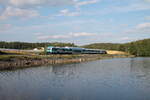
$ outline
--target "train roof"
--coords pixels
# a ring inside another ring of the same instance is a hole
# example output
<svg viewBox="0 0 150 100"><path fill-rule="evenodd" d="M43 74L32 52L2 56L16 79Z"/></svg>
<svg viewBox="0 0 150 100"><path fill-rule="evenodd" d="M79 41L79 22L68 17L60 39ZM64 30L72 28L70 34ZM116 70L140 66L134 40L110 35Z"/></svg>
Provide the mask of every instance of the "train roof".
<svg viewBox="0 0 150 100"><path fill-rule="evenodd" d="M95 50L100 51L98 50L105 51L104 49L91 49L85 48L73 47L59 47L49 46L46 48L62 48L63 50L63 48L76 50Z"/></svg>
<svg viewBox="0 0 150 100"><path fill-rule="evenodd" d="M82 50L86 48L73 47L65 47L68 48L76 50Z"/></svg>

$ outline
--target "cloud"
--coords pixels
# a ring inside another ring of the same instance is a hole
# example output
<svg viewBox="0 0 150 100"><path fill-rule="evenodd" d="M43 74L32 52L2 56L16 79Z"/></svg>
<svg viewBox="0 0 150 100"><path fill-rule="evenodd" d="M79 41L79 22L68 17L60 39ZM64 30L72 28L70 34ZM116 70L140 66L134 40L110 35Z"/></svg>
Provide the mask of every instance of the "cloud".
<svg viewBox="0 0 150 100"><path fill-rule="evenodd" d="M88 1L84 1L78 2L77 1L76 6L82 6L90 4L94 4L100 1L98 0L90 0Z"/></svg>
<svg viewBox="0 0 150 100"><path fill-rule="evenodd" d="M79 16L80 14L78 11L74 12L70 12L69 9L64 9L59 12L61 13L56 16Z"/></svg>
<svg viewBox="0 0 150 100"><path fill-rule="evenodd" d="M19 7L23 7L36 6L50 5L51 6L60 6L69 5L73 5L75 2L75 0L0 0L0 4L10 5Z"/></svg>
<svg viewBox="0 0 150 100"><path fill-rule="evenodd" d="M132 39L129 37L121 37L120 40L123 41L127 41Z"/></svg>
<svg viewBox="0 0 150 100"><path fill-rule="evenodd" d="M41 33L37 32L39 33L34 33L34 35L39 36L43 34L44 33Z"/></svg>
<svg viewBox="0 0 150 100"><path fill-rule="evenodd" d="M38 39L41 40L54 39L65 39L70 37L66 35L48 35L46 36L38 36Z"/></svg>
<svg viewBox="0 0 150 100"><path fill-rule="evenodd" d="M127 5L114 6L114 5L102 8L103 9L92 11L94 12L88 12L90 11L83 12L87 15L94 15L92 16L97 15L95 16L100 15L112 14L119 13L125 13L139 11L144 11L148 10L146 11L150 10L150 6L149 3L131 3Z"/></svg>
<svg viewBox="0 0 150 100"><path fill-rule="evenodd" d="M0 9L0 19L6 19L10 17L22 17L26 18L24 17L30 18L36 16L40 15L39 14L35 9L35 7L37 8L46 6L51 7L53 6L54 7L66 6L70 5L78 8L81 6L91 4L97 3L100 0L90 0L86 1L76 0L0 0L0 6L4 4L3 9ZM80 13L79 9L75 9L78 11L73 11L73 12L68 9L64 9L60 11L56 16L79 16L80 14Z"/></svg>
<svg viewBox="0 0 150 100"><path fill-rule="evenodd" d="M91 4L94 4L100 1L98 0L88 0L84 1L74 0L0 0L0 5L14 6L19 7L30 7L43 6L47 5L48 6L65 6L69 5L80 6Z"/></svg>
<svg viewBox="0 0 150 100"><path fill-rule="evenodd" d="M149 4L145 4L141 3L142 4L138 3L134 3L136 4L132 4L125 6L121 6L115 7L117 6L113 7L112 7L106 10L109 10L111 13L115 11L116 12L122 12L120 13L125 12L138 11L146 10L150 9L150 8ZM111 9L111 10L110 11L110 9Z"/></svg>
<svg viewBox="0 0 150 100"><path fill-rule="evenodd" d="M132 33L137 34L135 33L142 34L150 34L150 23L142 23L135 26L135 27L126 31L125 33Z"/></svg>
<svg viewBox="0 0 150 100"><path fill-rule="evenodd" d="M66 39L70 38L83 37L93 36L97 34L93 33L81 32L80 32L78 33L72 33L61 35L43 35L45 36L41 35L43 36L38 36L37 39L41 40L54 39Z"/></svg>
<svg viewBox="0 0 150 100"><path fill-rule="evenodd" d="M26 18L30 18L34 17L39 16L39 13L35 10L22 9L18 8L11 7L7 7L2 13L0 17L0 19L6 19L10 17L17 17Z"/></svg>
<svg viewBox="0 0 150 100"><path fill-rule="evenodd" d="M39 14L34 8L35 7L42 7L47 6L52 7L52 6L56 7L72 5L72 6L77 7L85 5L97 3L99 1L97 0L90 0L86 1L74 0L0 0L0 6L3 5L3 9L0 9L0 19L6 19L10 17L22 17L26 18L24 17L30 18L36 16L40 15ZM64 9L60 11L56 16L78 16L80 15L80 11L78 10L73 12L68 9Z"/></svg>
<svg viewBox="0 0 150 100"><path fill-rule="evenodd" d="M138 24L136 27L137 29L141 29L150 28L150 23L141 23L143 24Z"/></svg>
<svg viewBox="0 0 150 100"><path fill-rule="evenodd" d="M80 15L80 11L78 10L80 10L80 6L89 5L90 4L94 4L100 1L98 0L92 0L84 1L74 0L74 4L76 8L77 11L75 12L70 12L69 9L65 9L61 10L59 15L57 16L79 16Z"/></svg>
<svg viewBox="0 0 150 100"><path fill-rule="evenodd" d="M92 36L97 34L95 33L90 33L84 32L80 32L78 33L70 33L68 34L72 37L77 37L88 36Z"/></svg>
<svg viewBox="0 0 150 100"><path fill-rule="evenodd" d="M140 40L145 38L141 37L133 36L128 37L130 36L120 36L122 37L118 37L117 40L116 38L117 42L124 43L135 41Z"/></svg>

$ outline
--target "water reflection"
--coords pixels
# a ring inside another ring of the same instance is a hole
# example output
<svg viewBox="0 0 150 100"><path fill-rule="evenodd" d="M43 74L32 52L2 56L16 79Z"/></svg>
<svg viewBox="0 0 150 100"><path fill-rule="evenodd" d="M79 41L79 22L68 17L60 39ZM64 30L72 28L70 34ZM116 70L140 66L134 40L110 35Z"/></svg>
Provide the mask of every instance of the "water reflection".
<svg viewBox="0 0 150 100"><path fill-rule="evenodd" d="M144 90L146 94L148 91L146 90L150 88L150 58L132 58L131 61L131 70L132 74L135 78L134 77L135 80L134 81L136 82L136 86L143 90L143 92Z"/></svg>
<svg viewBox="0 0 150 100"><path fill-rule="evenodd" d="M125 58L123 59L116 59L102 60L90 62L72 64L40 67L34 68L29 68L20 70L8 71L0 71L0 100L101 100L149 100L150 98L150 58Z"/></svg>
<svg viewBox="0 0 150 100"><path fill-rule="evenodd" d="M132 58L131 61L131 72L137 75L137 77L145 77L150 76L150 59L148 58Z"/></svg>
<svg viewBox="0 0 150 100"><path fill-rule="evenodd" d="M69 78L74 77L77 73L76 69L77 71L77 65L79 64L72 64L68 65L59 67L61 66L53 66L52 69L52 73L56 74L54 75L58 77L62 77L67 78L65 77Z"/></svg>

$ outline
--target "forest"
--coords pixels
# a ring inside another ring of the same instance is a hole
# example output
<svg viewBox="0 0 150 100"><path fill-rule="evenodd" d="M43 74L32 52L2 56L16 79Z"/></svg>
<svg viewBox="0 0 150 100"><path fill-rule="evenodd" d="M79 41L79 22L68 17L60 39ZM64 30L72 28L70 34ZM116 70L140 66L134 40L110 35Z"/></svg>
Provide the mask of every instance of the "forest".
<svg viewBox="0 0 150 100"><path fill-rule="evenodd" d="M9 42L1 41L0 44L0 48L11 49L33 49L39 47L55 46L63 47L66 46L74 46L72 47L77 46L73 44L75 43L61 43L57 42L51 43L47 42L43 43L35 43L21 42Z"/></svg>
<svg viewBox="0 0 150 100"><path fill-rule="evenodd" d="M140 40L127 43L121 44L106 43L96 43L83 46L83 47L87 48L98 49L115 50L124 51L129 53L133 55L140 56L150 56L150 39L143 39L145 40Z"/></svg>

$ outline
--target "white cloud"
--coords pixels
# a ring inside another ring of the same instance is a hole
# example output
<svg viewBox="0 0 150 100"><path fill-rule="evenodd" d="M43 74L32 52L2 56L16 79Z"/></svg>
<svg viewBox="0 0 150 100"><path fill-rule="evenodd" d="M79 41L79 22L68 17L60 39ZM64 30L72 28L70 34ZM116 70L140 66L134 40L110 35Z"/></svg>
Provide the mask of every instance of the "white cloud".
<svg viewBox="0 0 150 100"><path fill-rule="evenodd" d="M87 0L89 1L84 1L78 2L77 1L76 6L81 6L90 4L94 4L100 1L98 0Z"/></svg>
<svg viewBox="0 0 150 100"><path fill-rule="evenodd" d="M4 4L8 5L19 6L17 7L22 6L35 6L39 5L37 6L44 5L57 6L72 5L81 6L90 4L94 4L100 1L98 0L87 0L83 1L75 0L0 0L0 4Z"/></svg>
<svg viewBox="0 0 150 100"><path fill-rule="evenodd" d="M144 4L146 3L142 4L144 3L139 4L141 3L134 3L136 4L132 4L124 6L120 6L116 7L117 6L113 7L112 7L106 10L109 10L109 12L115 12L113 11L118 12L122 12L120 13L125 12L138 11L146 10L150 9L150 8L149 4Z"/></svg>
<svg viewBox="0 0 150 100"><path fill-rule="evenodd" d="M39 15L37 11L32 9L34 9L34 7L38 7L39 8L45 6L53 6L55 7L60 6L58 7L62 6L66 6L71 5L78 8L81 6L91 4L97 3L100 0L89 0L85 1L77 0L0 0L0 5L6 5L2 8L6 8L4 9L0 9L0 19L6 19L13 16L19 17L23 17L24 16L30 18L34 16L38 16ZM68 9L64 9L60 11L58 15L55 16L79 16L80 14L80 12L77 8L76 10L78 11L73 11L73 12ZM28 10L30 8L33 10Z"/></svg>
<svg viewBox="0 0 150 100"><path fill-rule="evenodd" d="M70 12L69 9L64 9L59 12L61 13L56 16L79 16L80 14L80 13L76 11L77 12Z"/></svg>
<svg viewBox="0 0 150 100"><path fill-rule="evenodd" d="M36 6L50 5L51 6L60 6L69 5L73 5L75 2L75 0L0 0L0 4L13 5L14 6L21 7Z"/></svg>
<svg viewBox="0 0 150 100"><path fill-rule="evenodd" d="M41 40L54 39L65 39L70 37L66 35L47 35L45 36L38 36L37 40L38 39Z"/></svg>
<svg viewBox="0 0 150 100"><path fill-rule="evenodd" d="M34 33L34 35L39 36L43 34L44 33L41 33L37 32L39 33Z"/></svg>
<svg viewBox="0 0 150 100"><path fill-rule="evenodd" d="M7 7L2 13L0 17L0 19L6 19L10 17L16 17L29 18L39 16L39 13L38 12L34 10L30 10L17 8L11 7Z"/></svg>
<svg viewBox="0 0 150 100"><path fill-rule="evenodd" d="M137 25L133 28L126 31L125 33L129 33L140 34L150 34L150 23L141 23L143 24L139 24Z"/></svg>
<svg viewBox="0 0 150 100"><path fill-rule="evenodd" d="M17 6L23 6L28 5L26 6L31 5L37 5L43 3L45 1L47 0L43 0L43 1L42 3L42 0L10 0L10 4Z"/></svg>
<svg viewBox="0 0 150 100"><path fill-rule="evenodd" d="M84 32L81 32L77 33L72 33L61 35L43 35L45 36L42 35L37 37L37 39L41 40L54 39L65 39L70 38L83 37L87 37L97 35L94 33L88 33Z"/></svg>
<svg viewBox="0 0 150 100"><path fill-rule="evenodd" d="M123 37L119 39L122 41L127 41L132 39L129 37Z"/></svg>
<svg viewBox="0 0 150 100"><path fill-rule="evenodd" d="M117 40L116 38L117 42L124 43L126 43L139 40L143 39L143 37L129 36L131 37L127 36L120 36L122 37L118 37Z"/></svg>
<svg viewBox="0 0 150 100"><path fill-rule="evenodd" d="M92 12L86 11L87 12L83 12L87 15L97 15L95 16L100 15L110 14L119 13L125 13L130 12L141 11L148 10L146 11L150 10L150 6L149 3L131 3L127 5L122 6L124 5L116 6L112 5L114 6L110 6L100 9L101 10L96 10Z"/></svg>
<svg viewBox="0 0 150 100"><path fill-rule="evenodd" d="M150 23L141 23L143 24L138 24L136 27L136 29L141 29L150 28Z"/></svg>
<svg viewBox="0 0 150 100"><path fill-rule="evenodd" d="M70 33L68 34L72 37L76 37L87 36L92 36L97 34L95 33L90 33L84 32L80 32L78 33Z"/></svg>

